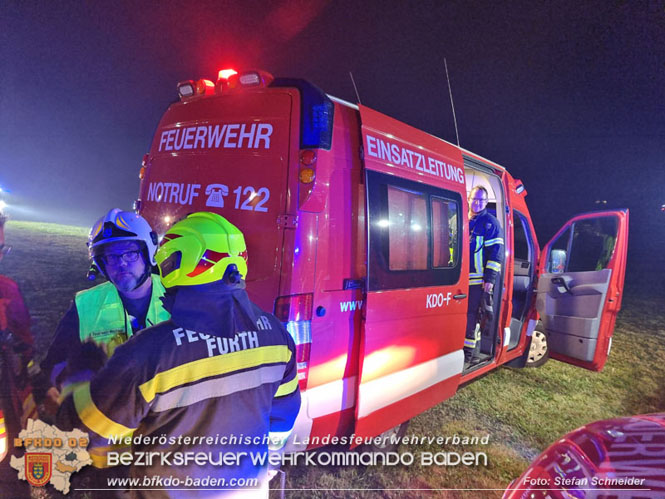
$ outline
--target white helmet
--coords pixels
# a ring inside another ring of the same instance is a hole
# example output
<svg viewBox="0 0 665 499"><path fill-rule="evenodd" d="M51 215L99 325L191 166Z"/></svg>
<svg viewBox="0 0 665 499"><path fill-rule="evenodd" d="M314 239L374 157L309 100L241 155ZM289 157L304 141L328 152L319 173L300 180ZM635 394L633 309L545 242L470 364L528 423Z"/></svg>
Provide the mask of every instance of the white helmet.
<svg viewBox="0 0 665 499"><path fill-rule="evenodd" d="M146 261L152 266L156 265L155 256L158 240L156 234L144 218L135 213L114 208L96 222L91 229L87 242L90 258L105 275L103 262L98 258L103 252L103 246L109 243L124 241L136 241L140 243L145 252Z"/></svg>

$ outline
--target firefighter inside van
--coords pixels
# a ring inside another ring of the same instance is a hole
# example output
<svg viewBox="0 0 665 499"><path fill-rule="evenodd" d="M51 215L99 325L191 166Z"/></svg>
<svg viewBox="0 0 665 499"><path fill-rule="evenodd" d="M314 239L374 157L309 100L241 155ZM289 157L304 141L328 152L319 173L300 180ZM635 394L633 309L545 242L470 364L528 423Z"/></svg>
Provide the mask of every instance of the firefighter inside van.
<svg viewBox="0 0 665 499"><path fill-rule="evenodd" d="M493 317L493 301L494 287L502 267L504 242L502 229L496 217L489 213L487 208L489 197L487 189L482 186L477 186L470 190L468 199L469 209L470 266L467 320L464 348L465 363L473 365L481 361L480 354L480 346L483 324L489 324Z"/></svg>

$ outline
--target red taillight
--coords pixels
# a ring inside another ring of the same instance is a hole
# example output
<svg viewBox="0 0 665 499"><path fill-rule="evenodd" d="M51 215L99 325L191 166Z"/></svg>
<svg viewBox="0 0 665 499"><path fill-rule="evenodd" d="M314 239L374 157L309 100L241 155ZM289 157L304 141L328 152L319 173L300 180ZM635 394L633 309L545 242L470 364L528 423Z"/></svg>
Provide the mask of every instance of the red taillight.
<svg viewBox="0 0 665 499"><path fill-rule="evenodd" d="M300 294L298 295L294 295L278 297L275 303L275 315L281 322L285 323L291 321L302 321L311 320L312 316L312 310L313 294Z"/></svg>
<svg viewBox="0 0 665 499"><path fill-rule="evenodd" d="M299 383L301 390L305 389L307 383L311 345L311 327L313 296L312 294L295 295L278 297L275 303L275 314L278 319L283 322L287 330L292 337L296 346L296 359Z"/></svg>
<svg viewBox="0 0 665 499"><path fill-rule="evenodd" d="M315 165L316 159L316 151L312 150L303 150L300 154L300 160L299 179L302 184L300 191L299 199L301 204L304 203L311 192L313 186L307 184L312 184L316 177Z"/></svg>
<svg viewBox="0 0 665 499"><path fill-rule="evenodd" d="M300 182L299 189L299 206L302 210L307 208L306 203L310 198L314 189L316 176L317 151L308 149L300 151L299 158L299 166L298 177Z"/></svg>
<svg viewBox="0 0 665 499"><path fill-rule="evenodd" d="M300 154L300 161L302 165L309 166L313 165L313 164L316 160L316 152L315 150L311 150L307 149L309 150L302 150Z"/></svg>

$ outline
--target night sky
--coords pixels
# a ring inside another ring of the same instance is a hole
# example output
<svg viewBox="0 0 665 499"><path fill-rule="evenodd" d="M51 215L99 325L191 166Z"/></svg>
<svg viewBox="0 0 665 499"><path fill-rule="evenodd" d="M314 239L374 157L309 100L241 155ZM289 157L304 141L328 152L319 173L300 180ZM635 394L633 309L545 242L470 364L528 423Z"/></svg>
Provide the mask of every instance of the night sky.
<svg viewBox="0 0 665 499"><path fill-rule="evenodd" d="M111 207L130 209L138 191L138 172L143 154L148 151L159 117L176 98L176 82L203 77L215 80L218 68L262 68L277 76L306 78L335 96L357 102L348 73L354 74L363 104L452 142L456 141L444 67L447 58L462 146L506 166L527 187L528 201L541 244L572 214L597 208L596 200L606 200L609 208L631 208L630 260L650 258L661 272L665 266L665 214L659 210L665 202L665 8L663 2L621 1L579 2L364 1L120 2L41 1L3 1L0 16L0 186L12 192L4 197L14 218L89 225Z"/></svg>

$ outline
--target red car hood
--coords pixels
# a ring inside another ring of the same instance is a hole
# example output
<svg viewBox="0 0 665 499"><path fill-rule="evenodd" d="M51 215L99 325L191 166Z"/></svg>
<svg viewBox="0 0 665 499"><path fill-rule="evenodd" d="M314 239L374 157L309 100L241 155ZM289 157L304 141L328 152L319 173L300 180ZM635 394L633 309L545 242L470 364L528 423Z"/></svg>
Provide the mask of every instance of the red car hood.
<svg viewBox="0 0 665 499"><path fill-rule="evenodd" d="M665 413L659 413L599 421L584 426L566 435L544 451L517 480L511 483L504 495L504 499L535 498L641 497L648 498L665 497Z"/></svg>

